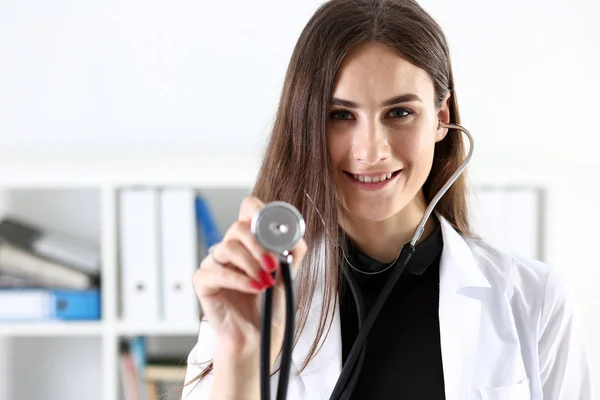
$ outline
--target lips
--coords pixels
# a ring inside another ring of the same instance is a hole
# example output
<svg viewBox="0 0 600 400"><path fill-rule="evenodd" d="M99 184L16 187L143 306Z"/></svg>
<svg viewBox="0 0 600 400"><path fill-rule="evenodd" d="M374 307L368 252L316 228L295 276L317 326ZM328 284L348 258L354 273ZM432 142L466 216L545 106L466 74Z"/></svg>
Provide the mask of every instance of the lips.
<svg viewBox="0 0 600 400"><path fill-rule="evenodd" d="M343 171L348 178L350 183L358 189L368 191L378 191L392 184L395 180L402 170L398 170L393 172L382 172L358 174ZM381 177L385 178L380 182Z"/></svg>

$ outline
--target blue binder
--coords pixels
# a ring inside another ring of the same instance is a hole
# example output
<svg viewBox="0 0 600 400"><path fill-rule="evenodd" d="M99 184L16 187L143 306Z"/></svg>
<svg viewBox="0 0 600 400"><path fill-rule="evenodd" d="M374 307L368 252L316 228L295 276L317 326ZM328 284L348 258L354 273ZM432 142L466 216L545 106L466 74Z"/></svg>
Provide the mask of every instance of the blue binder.
<svg viewBox="0 0 600 400"><path fill-rule="evenodd" d="M50 295L53 295L54 311L54 318L62 320L99 320L101 315L100 295L99 290L85 290L83 291L55 291Z"/></svg>
<svg viewBox="0 0 600 400"><path fill-rule="evenodd" d="M219 230L213 213L206 199L200 195L196 195L195 204L197 223L203 234L203 239L206 250L223 239Z"/></svg>
<svg viewBox="0 0 600 400"><path fill-rule="evenodd" d="M6 289L0 290L0 321L37 321L60 320L101 320L101 298L99 289L79 290L65 290L35 289Z"/></svg>

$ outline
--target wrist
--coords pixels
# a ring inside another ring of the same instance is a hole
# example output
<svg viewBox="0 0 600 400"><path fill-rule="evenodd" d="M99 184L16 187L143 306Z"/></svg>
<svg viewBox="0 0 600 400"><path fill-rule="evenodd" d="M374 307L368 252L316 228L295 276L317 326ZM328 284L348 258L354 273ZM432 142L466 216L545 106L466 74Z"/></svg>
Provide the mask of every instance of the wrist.
<svg viewBox="0 0 600 400"><path fill-rule="evenodd" d="M241 352L227 348L219 347L213 359L214 377L211 399L242 399L247 400L260 398L260 391L259 352L249 351Z"/></svg>
<svg viewBox="0 0 600 400"><path fill-rule="evenodd" d="M259 359L260 353L259 346L246 346L238 344L226 344L221 344L220 343L214 358L215 362L227 366L227 368L241 367L251 363Z"/></svg>
<svg viewBox="0 0 600 400"><path fill-rule="evenodd" d="M216 357L229 360L236 360L239 362L259 356L260 352L260 335L255 336L250 334L249 336L239 337L232 339L228 339L224 338L219 341Z"/></svg>

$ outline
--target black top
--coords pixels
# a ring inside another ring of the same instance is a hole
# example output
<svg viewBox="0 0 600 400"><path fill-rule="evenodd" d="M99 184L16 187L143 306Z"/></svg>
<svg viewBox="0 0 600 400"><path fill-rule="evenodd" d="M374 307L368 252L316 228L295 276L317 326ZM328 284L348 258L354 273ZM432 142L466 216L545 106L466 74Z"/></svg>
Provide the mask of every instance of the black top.
<svg viewBox="0 0 600 400"><path fill-rule="evenodd" d="M417 245L413 256L375 321L366 343L366 352L361 371L351 398L355 400L370 399L407 399L436 400L445 398L438 311L439 297L439 267L443 244L441 228L438 222L433 233ZM367 275L351 269L342 257L343 266L351 271L351 284L344 278L340 296L340 308L343 360L344 364L358 333L358 320L356 306L349 284L353 285L360 295L366 317L392 270L373 275ZM354 243L348 242L346 255L353 266L363 271L373 272L382 270L389 265L373 259L358 249Z"/></svg>

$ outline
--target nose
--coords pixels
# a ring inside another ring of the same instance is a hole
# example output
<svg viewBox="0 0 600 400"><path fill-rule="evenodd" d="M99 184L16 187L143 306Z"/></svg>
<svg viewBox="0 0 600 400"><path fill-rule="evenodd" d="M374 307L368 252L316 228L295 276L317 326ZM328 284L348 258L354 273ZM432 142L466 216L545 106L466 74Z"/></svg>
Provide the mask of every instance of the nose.
<svg viewBox="0 0 600 400"><path fill-rule="evenodd" d="M391 148L388 142L388 134L386 128L376 121L370 121L364 126L358 127L354 134L352 148L352 156L357 162L368 165L374 165L381 161L387 160L390 156L391 152Z"/></svg>

